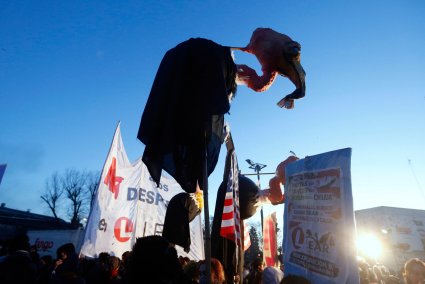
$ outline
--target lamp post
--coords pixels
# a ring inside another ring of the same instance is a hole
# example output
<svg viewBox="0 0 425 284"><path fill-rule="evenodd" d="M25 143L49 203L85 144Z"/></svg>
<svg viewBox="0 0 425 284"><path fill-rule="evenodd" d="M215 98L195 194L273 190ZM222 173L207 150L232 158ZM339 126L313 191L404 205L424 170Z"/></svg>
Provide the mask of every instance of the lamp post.
<svg viewBox="0 0 425 284"><path fill-rule="evenodd" d="M261 191L260 176L260 171L268 165L253 162L252 160L248 159L246 159L246 161L250 166L249 168L254 170L256 172L257 176L257 185ZM261 222L262 232L263 230L263 209L262 206L260 210L261 218Z"/></svg>

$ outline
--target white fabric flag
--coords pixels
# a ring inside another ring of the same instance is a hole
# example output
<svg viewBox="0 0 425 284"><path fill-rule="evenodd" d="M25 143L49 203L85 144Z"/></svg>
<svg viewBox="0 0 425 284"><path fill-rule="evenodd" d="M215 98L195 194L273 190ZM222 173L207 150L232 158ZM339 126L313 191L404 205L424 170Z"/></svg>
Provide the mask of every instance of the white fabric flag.
<svg viewBox="0 0 425 284"><path fill-rule="evenodd" d="M183 191L179 185L174 179L163 176L159 188L150 176L148 171L141 158L131 165L129 161L121 137L120 126L118 124L114 137L103 171L86 228L85 235L80 254L95 258L103 251L119 257L126 251L131 251L133 245L138 237L153 235L161 235L167 206L169 201L174 195ZM180 255L187 256L191 259L196 260L204 259L203 242L200 214L190 223L191 233L191 248L188 254L184 253L182 249L176 247Z"/></svg>

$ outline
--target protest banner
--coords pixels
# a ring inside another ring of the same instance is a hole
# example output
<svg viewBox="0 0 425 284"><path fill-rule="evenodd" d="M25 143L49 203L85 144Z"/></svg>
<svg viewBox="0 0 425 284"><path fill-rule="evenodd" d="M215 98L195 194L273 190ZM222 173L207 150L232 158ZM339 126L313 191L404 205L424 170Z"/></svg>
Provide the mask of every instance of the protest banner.
<svg viewBox="0 0 425 284"><path fill-rule="evenodd" d="M183 191L179 185L174 179L167 177L163 174L159 186L154 182L141 158L132 164L129 161L121 137L120 126L118 125L102 174L87 224L84 239L82 243L80 254L91 257L96 257L103 251L119 257L126 251L130 251L137 238L152 235L161 235L167 206L168 203L173 196ZM194 260L204 259L203 242L200 214L190 223L191 241L190 252L186 254L180 247L176 246L179 255L186 256Z"/></svg>
<svg viewBox="0 0 425 284"><path fill-rule="evenodd" d="M284 214L284 255L285 275L293 274L302 276L308 279L313 283L359 283L358 268L356 260L355 238L356 234L355 229L351 183L350 163L351 159L351 149L347 148L304 158L290 164L286 167L286 181L285 192L286 198Z"/></svg>

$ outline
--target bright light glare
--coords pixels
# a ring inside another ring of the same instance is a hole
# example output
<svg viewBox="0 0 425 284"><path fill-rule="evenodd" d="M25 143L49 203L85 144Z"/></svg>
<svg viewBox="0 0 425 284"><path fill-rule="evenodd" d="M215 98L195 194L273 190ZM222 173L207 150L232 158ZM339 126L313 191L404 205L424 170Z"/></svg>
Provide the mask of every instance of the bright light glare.
<svg viewBox="0 0 425 284"><path fill-rule="evenodd" d="M382 248L381 243L377 237L371 234L364 234L366 235L362 235L358 236L356 243L358 251L359 251L360 255L363 255L373 259L377 259L380 255L382 251Z"/></svg>

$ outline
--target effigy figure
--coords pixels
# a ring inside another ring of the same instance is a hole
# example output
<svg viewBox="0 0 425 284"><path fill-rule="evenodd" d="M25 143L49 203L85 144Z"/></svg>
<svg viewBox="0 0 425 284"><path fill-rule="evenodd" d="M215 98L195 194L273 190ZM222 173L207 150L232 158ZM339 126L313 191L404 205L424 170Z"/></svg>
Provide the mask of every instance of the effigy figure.
<svg viewBox="0 0 425 284"><path fill-rule="evenodd" d="M263 75L259 76L256 71L246 65L237 65L238 71L238 79L239 83L244 84L255 91L260 92L266 91L273 83L277 75L288 77L296 87L296 90L278 102L279 107L293 108L294 100L305 96L305 72L300 63L300 57L301 45L286 35L277 32L269 28L257 28L253 33L249 43L246 47L234 47L233 49L243 51L255 55L261 64Z"/></svg>
<svg viewBox="0 0 425 284"><path fill-rule="evenodd" d="M198 185L201 186L204 178L202 174L203 160L207 151L207 176L211 174L215 168L224 138L223 132L224 116L230 109L230 102L236 92L236 83L243 84L256 91L261 92L268 89L278 74L289 78L296 85L296 90L278 102L279 107L292 108L296 99L305 97L305 73L300 63L300 44L285 35L268 28L258 28L253 33L249 44L244 48L222 46L208 39L192 38L167 51L159 67L147 102L142 116L137 137L146 145L142 158L152 177L158 184L163 169L173 176L186 192L194 193ZM241 50L255 55L262 66L263 76L258 76L255 70L245 65L236 65L231 55L231 49Z"/></svg>
<svg viewBox="0 0 425 284"><path fill-rule="evenodd" d="M192 38L179 44L165 53L157 72L141 119L137 138L146 145L142 159L154 181L159 185L162 169L170 174L180 185L186 193L193 194L202 190L209 175L214 171L225 136L224 127L224 114L230 111L230 104L236 92L237 84L244 84L255 91L262 92L269 88L278 74L289 78L296 85L296 90L278 102L279 107L292 108L295 100L305 96L305 73L300 63L300 45L287 36L267 28L260 28L255 30L248 45L243 48L223 46L207 39L199 38ZM190 238L187 224L201 211L199 207L193 205L195 200L189 194L182 194L176 197L170 207L185 214L181 223L175 221L177 215L167 210L166 222L164 232L168 239L188 250L190 245ZM245 65L236 65L231 54L232 49L241 50L255 55L261 64L263 73L260 77L253 69ZM266 199L273 204L279 204L284 201L280 183L276 180L267 193ZM246 219L258 209L258 193L255 189L248 198L248 206L241 206L242 215L246 214ZM202 171L206 164L206 174ZM251 188L248 181L247 187Z"/></svg>

